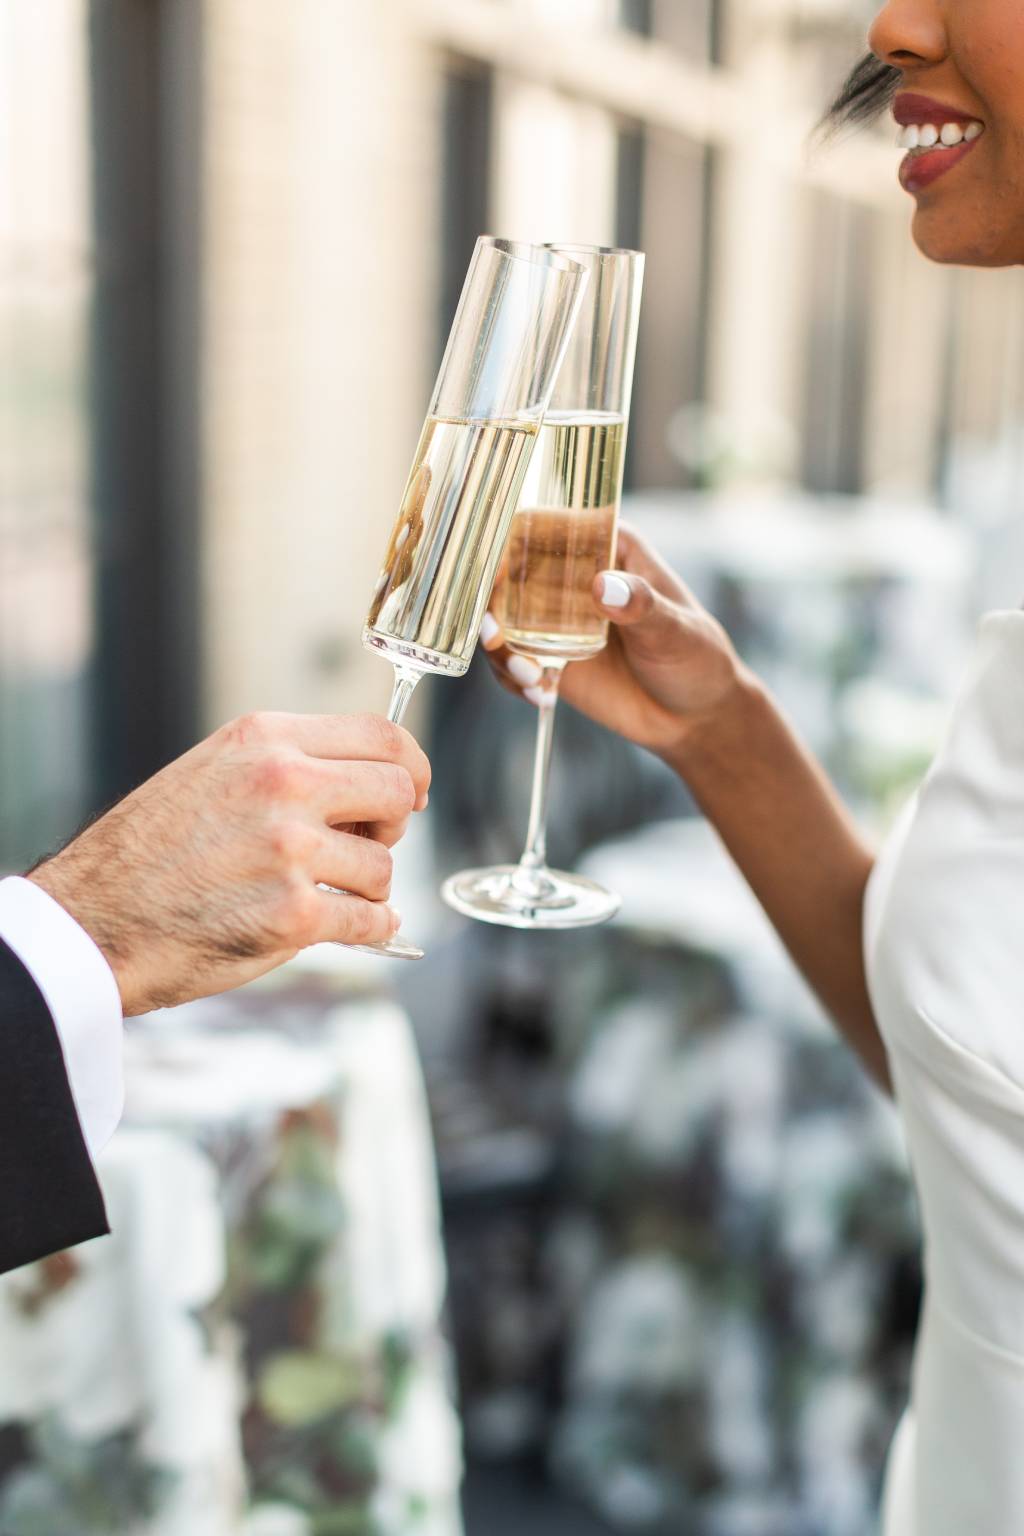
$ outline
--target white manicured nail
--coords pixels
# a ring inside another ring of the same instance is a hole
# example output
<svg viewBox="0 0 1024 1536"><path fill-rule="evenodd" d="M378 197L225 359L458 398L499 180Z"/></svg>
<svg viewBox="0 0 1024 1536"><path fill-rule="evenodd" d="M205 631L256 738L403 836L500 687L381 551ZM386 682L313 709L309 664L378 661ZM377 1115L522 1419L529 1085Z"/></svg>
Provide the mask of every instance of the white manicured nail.
<svg viewBox="0 0 1024 1536"><path fill-rule="evenodd" d="M389 906L388 910L391 914L394 921L394 930L396 934L401 927L402 921L402 916L400 911L394 906Z"/></svg>
<svg viewBox="0 0 1024 1536"><path fill-rule="evenodd" d="M499 633L499 626L491 613L488 611L485 615L481 624L480 631L480 639L486 648Z"/></svg>
<svg viewBox="0 0 1024 1536"><path fill-rule="evenodd" d="M601 600L607 606L622 608L629 604L632 594L628 581L613 572L601 576Z"/></svg>
<svg viewBox="0 0 1024 1536"><path fill-rule="evenodd" d="M524 688L533 686L540 682L542 675L542 668L535 662L525 657L513 654L508 661L508 670L513 679Z"/></svg>
<svg viewBox="0 0 1024 1536"><path fill-rule="evenodd" d="M539 687L528 687L523 690L523 697L537 708L555 703L557 696L556 690L544 690Z"/></svg>

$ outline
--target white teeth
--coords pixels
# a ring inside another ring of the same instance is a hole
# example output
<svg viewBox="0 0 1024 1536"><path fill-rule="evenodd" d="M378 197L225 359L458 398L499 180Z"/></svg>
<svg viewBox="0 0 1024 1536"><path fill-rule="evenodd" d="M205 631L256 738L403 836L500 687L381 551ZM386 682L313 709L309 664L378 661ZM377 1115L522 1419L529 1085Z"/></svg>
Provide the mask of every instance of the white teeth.
<svg viewBox="0 0 1024 1536"><path fill-rule="evenodd" d="M929 149L940 144L944 147L954 147L963 142L972 142L978 138L983 131L983 124L973 120L965 127L956 123L947 123L940 128L933 124L909 125L902 128L897 137L897 147L904 150Z"/></svg>

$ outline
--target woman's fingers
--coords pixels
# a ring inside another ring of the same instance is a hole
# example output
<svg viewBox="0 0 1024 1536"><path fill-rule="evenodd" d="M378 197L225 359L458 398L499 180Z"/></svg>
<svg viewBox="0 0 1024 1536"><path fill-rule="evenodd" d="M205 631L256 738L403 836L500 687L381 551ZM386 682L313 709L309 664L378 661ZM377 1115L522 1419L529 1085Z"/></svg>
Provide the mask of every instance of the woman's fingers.
<svg viewBox="0 0 1024 1536"><path fill-rule="evenodd" d="M621 630L628 631L626 645L642 643L646 652L653 653L662 650L666 655L678 647L680 629L684 616L679 607L655 589L645 577L620 571L606 571L594 579L593 592L595 602L604 615Z"/></svg>
<svg viewBox="0 0 1024 1536"><path fill-rule="evenodd" d="M495 650L503 645L503 632L493 612L489 609L485 614L480 630L479 640L485 651L490 652Z"/></svg>
<svg viewBox="0 0 1024 1536"><path fill-rule="evenodd" d="M535 684L540 681L541 671L536 664L511 652L505 644L503 630L493 612L489 610L485 615L480 632L480 643L498 679L513 692L519 693L522 687Z"/></svg>
<svg viewBox="0 0 1024 1536"><path fill-rule="evenodd" d="M481 628L480 639L497 680L510 692L536 706L548 699L554 690L544 688L544 669L536 660L513 652L504 644L503 631L492 613L488 613Z"/></svg>
<svg viewBox="0 0 1024 1536"><path fill-rule="evenodd" d="M619 525L617 548L617 566L624 571L644 578L657 593L684 606L695 605L692 595L679 577L646 540L628 522Z"/></svg>

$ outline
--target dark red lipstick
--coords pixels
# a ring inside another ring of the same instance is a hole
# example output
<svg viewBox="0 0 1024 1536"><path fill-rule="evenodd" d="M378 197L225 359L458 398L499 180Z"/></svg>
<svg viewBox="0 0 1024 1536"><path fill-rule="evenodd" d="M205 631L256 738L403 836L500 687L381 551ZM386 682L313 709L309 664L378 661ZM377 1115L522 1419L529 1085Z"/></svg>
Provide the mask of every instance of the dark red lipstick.
<svg viewBox="0 0 1024 1536"><path fill-rule="evenodd" d="M893 114L902 131L901 136L908 151L898 170L902 186L910 193L921 192L961 162L976 146L983 135L985 125L976 116L958 107L912 92L901 92L894 101ZM953 144L942 144L941 134L951 126L971 135ZM920 131L934 142L922 144L915 142Z"/></svg>

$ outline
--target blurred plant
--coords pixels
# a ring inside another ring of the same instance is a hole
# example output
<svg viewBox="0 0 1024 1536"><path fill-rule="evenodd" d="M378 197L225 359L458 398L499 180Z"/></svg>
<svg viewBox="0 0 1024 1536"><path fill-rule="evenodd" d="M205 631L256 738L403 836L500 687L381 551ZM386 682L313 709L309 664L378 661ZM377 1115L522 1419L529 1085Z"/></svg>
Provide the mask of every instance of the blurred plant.
<svg viewBox="0 0 1024 1536"><path fill-rule="evenodd" d="M27 1436L28 1461L5 1478L0 1494L0 1530L4 1536L107 1536L136 1529L142 1521L154 1516L172 1492L177 1479L171 1471L148 1464L138 1447L138 1433L124 1433L91 1442L71 1435L55 1416L49 1416L32 1427Z"/></svg>
<svg viewBox="0 0 1024 1536"><path fill-rule="evenodd" d="M274 1166L252 1198L248 1216L231 1240L229 1298L233 1307L258 1292L292 1292L304 1290L313 1280L317 1263L343 1230L344 1212L335 1174L336 1132L330 1106L320 1105L286 1114L279 1125Z"/></svg>
<svg viewBox="0 0 1024 1536"><path fill-rule="evenodd" d="M245 1536L429 1536L457 1536L457 1467L435 1454L436 1419L449 1413L447 1402L423 1389L438 1378L439 1340L425 1321L419 1330L370 1322L347 1290L347 1214L337 1162L346 1122L346 1098L342 1092L281 1114L275 1122L240 1120L203 1155L186 1142L166 1137L166 1158L149 1189L194 1208L201 1195L189 1185L168 1183L179 1160L208 1177L211 1226L204 1237L218 1246L223 1240L216 1203L219 1195L231 1212L227 1274L200 1263L203 1286L168 1290L166 1313L154 1318L155 1335L141 1337L136 1380L126 1368L127 1396L116 1404L124 1431L99 1437L73 1434L53 1414L30 1423L9 1414L0 1451L0 1536L141 1536L152 1529L164 1536L191 1536L213 1478L231 1482L221 1446L157 1433L157 1420L166 1428L168 1386L173 1394L174 1424L211 1422L231 1444L239 1343L250 1393L241 1425L251 1511ZM89 1265L63 1254L12 1277L8 1287L18 1326L43 1328L59 1308L83 1314L104 1293L85 1284ZM152 1402L139 1387L156 1359L165 1367L180 1325L196 1353L197 1373L159 1377ZM229 1169L230 1197L213 1170L217 1155ZM424 1455L438 1463L440 1481L423 1470ZM180 1232L174 1264L188 1247ZM164 1452L172 1466L153 1464ZM352 1327L338 1326L338 1310Z"/></svg>

